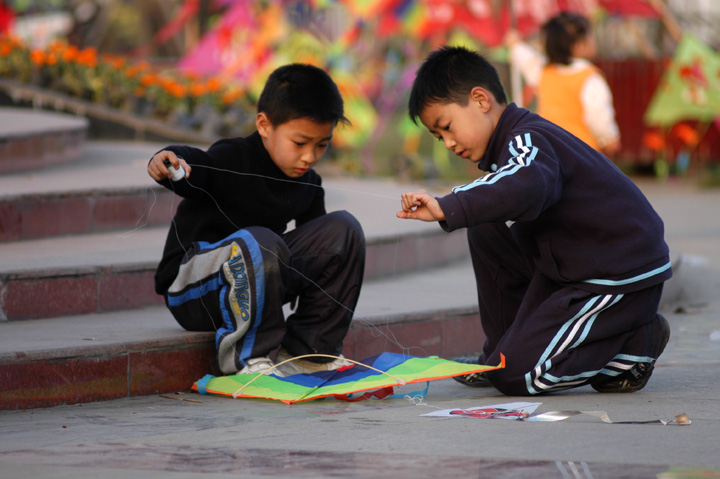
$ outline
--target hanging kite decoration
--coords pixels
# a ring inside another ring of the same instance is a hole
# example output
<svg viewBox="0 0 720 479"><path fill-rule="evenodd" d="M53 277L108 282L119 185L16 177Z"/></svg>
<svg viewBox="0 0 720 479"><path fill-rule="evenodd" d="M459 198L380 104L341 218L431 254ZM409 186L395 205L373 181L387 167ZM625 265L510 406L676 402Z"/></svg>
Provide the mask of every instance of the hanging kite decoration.
<svg viewBox="0 0 720 479"><path fill-rule="evenodd" d="M714 121L720 112L720 55L691 34L686 34L678 46L671 62L666 70L645 114L644 119L647 125L669 127L683 120L697 120L708 123Z"/></svg>
<svg viewBox="0 0 720 479"><path fill-rule="evenodd" d="M353 365L333 371L322 371L310 374L297 374L286 377L281 377L270 374L240 374L218 377L207 375L195 383L192 388L195 392L239 398L255 398L276 400L289 404L329 397L349 401L356 401L375 397L380 399L394 395L394 387L503 368L505 359L497 366L461 363L436 357L416 357L393 353L381 353L359 362L351 361Z"/></svg>
<svg viewBox="0 0 720 479"><path fill-rule="evenodd" d="M671 163L674 163L674 173L684 174L689 168L691 154L713 123L720 125L720 55L691 34L685 34L677 47L673 57L666 69L644 115L644 121L647 125L663 131L648 131L643 138L646 146L656 153L655 169L658 177L665 179L671 172ZM674 162L669 161L669 144L665 137L669 133L678 140ZM694 127L682 122L697 123Z"/></svg>

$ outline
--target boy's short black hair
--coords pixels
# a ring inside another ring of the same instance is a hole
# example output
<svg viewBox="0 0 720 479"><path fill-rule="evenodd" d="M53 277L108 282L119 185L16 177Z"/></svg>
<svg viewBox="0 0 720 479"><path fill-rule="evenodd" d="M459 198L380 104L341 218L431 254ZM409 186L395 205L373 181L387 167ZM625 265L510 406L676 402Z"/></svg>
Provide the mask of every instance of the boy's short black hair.
<svg viewBox="0 0 720 479"><path fill-rule="evenodd" d="M264 87L257 104L257 112L264 112L273 125L277 126L297 118L307 118L318 123L350 123L344 115L344 102L337 86L328 73L317 67L306 64L293 63L279 67L271 73Z"/></svg>
<svg viewBox="0 0 720 479"><path fill-rule="evenodd" d="M545 38L545 51L549 63L568 65L572 62L572 49L573 45L587 36L590 32L590 24L588 19L582 15L568 12L563 12L548 20L541 28Z"/></svg>
<svg viewBox="0 0 720 479"><path fill-rule="evenodd" d="M469 100L469 94L474 87L479 86L489 90L500 104L505 104L507 99L496 69L480 54L462 47L444 46L430 54L417 71L409 99L409 114L413 122L417 123L417 119L428 104L438 102L444 104L455 103L466 105Z"/></svg>

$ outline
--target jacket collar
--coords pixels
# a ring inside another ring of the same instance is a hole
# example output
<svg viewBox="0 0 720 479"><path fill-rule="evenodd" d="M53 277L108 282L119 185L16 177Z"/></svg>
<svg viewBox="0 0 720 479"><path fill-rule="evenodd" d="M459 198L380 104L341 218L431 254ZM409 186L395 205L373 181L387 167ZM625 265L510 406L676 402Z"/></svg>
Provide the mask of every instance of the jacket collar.
<svg viewBox="0 0 720 479"><path fill-rule="evenodd" d="M502 151L507 147L504 143L507 139L508 132L512 130L520 119L530 111L519 107L514 103L509 103L506 107L501 116L491 137L483 157L478 163L478 169L490 172L496 171L499 167L497 163L500 160Z"/></svg>

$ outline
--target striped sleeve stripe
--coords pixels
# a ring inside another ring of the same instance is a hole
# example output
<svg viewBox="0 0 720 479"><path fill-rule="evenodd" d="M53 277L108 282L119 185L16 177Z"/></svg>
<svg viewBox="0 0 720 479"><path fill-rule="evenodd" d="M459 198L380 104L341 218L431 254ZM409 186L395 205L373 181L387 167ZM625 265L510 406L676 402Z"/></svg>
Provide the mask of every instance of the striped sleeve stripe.
<svg viewBox="0 0 720 479"><path fill-rule="evenodd" d="M453 188L453 193L469 190L480 186L493 184L501 179L512 175L522 168L530 165L538 153L538 149L532 145L530 133L516 136L513 141L509 142L508 149L512 156L507 165L501 168L497 172L490 173L469 184Z"/></svg>

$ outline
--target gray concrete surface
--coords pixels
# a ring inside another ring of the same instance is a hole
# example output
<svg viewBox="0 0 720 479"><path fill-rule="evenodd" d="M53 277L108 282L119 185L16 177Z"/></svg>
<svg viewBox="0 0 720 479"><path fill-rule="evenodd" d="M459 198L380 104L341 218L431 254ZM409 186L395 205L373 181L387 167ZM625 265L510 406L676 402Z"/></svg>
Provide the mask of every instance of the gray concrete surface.
<svg viewBox="0 0 720 479"><path fill-rule="evenodd" d="M646 389L630 395L598 394L589 387L536 398L503 397L493 389L470 389L451 380L434 381L425 399L390 399L348 403L331 399L288 406L279 403L188 394L131 398L83 405L21 411L0 411L0 477L9 479L34 477L83 479L93 477L212 478L317 478L348 477L635 478L712 477L720 475L720 389L717 369L720 364L720 217L715 210L720 203L719 190L702 191L687 183L661 184L648 180L638 182L666 222L667 236L677 273L665 289L663 312L671 323L672 337ZM606 424L591 416L579 415L560 422L547 423L465 418L433 418L420 415L438 409L471 407L527 400L542 403L537 412L604 410L613 421L669 420L684 412L693 422L688 426L649 424ZM392 196L397 193L381 183L347 181L339 190L355 208L388 222L388 228L394 228ZM415 301L427 285L402 284L381 289L383 309ZM371 208L367 192L376 185L382 207ZM438 280L437 289L451 285Z"/></svg>
<svg viewBox="0 0 720 479"><path fill-rule="evenodd" d="M470 389L451 380L434 381L424 400L390 399L350 403L328 400L286 406L280 403L195 395L155 396L38 410L1 412L0 475L5 478L126 477L180 478L207 477L312 477L594 477L681 477L659 475L680 466L720 474L717 368L719 344L707 339L714 320L706 314L669 316L675 333L646 390L628 395L599 394L586 387L567 393L529 399L543 403L537 412L560 410L604 410L613 421L667 420L685 412L693 422L688 426L649 424L607 424L585 414L555 423L522 422L465 418L435 418L420 415L437 409L462 408L525 400L502 396L492 389ZM570 469L571 462L583 475L562 475L560 467Z"/></svg>
<svg viewBox="0 0 720 479"><path fill-rule="evenodd" d="M67 131L84 130L88 127L89 121L85 118L64 114L46 111L30 110L26 108L14 108L2 107L0 110L0 137L5 141L11 138L20 138L33 137L38 134L50 134Z"/></svg>

